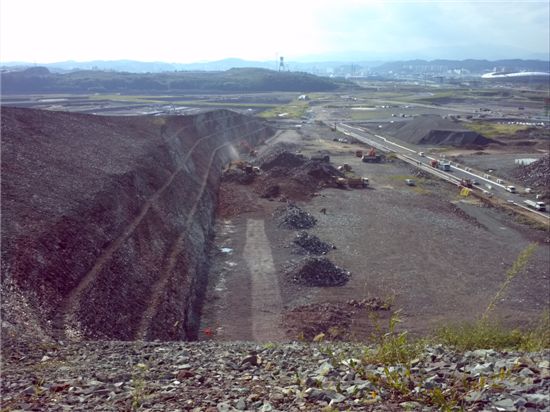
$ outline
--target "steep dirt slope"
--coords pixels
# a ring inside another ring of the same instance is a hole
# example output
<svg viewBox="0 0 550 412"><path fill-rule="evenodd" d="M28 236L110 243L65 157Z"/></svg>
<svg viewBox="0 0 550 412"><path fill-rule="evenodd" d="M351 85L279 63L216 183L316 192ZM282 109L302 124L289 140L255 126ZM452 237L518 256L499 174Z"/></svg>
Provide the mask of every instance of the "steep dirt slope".
<svg viewBox="0 0 550 412"><path fill-rule="evenodd" d="M2 299L3 337L42 334L59 338L162 339L189 339L195 337L200 299L205 281L206 251L210 234L221 167L233 157L242 139L254 144L273 133L261 121L226 110L208 112L194 116L160 117L106 117L10 108L2 108Z"/></svg>

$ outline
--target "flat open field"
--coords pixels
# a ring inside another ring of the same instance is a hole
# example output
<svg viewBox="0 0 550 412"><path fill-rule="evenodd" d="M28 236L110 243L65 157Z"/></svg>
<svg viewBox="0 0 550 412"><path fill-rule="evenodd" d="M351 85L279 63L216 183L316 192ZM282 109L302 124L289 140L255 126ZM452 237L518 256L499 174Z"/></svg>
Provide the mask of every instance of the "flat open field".
<svg viewBox="0 0 550 412"><path fill-rule="evenodd" d="M434 179L415 176L415 170L401 163L367 164L352 155L359 146L333 142L330 129L308 123L299 129L282 131L270 144L283 141L305 154L328 153L334 166L349 163L358 175L370 177L370 187L366 189L348 189L326 188L308 200L298 196L298 205L315 217L318 223L307 232L337 247L326 255L336 265L351 272L350 280L344 286L316 287L295 285L284 274L304 257L293 253L292 241L298 231L279 227L272 213L285 202L259 198L255 184L245 185L234 182L223 182L220 203L221 213L215 243L219 251L212 256L211 280L203 315L203 330L209 331L203 338L221 339L282 340L328 331L350 339L366 339L377 325L373 318L387 319L390 311L366 309L349 302L376 299L391 305L392 311L401 310L402 328L424 335L443 323L473 320L480 316L498 290L518 254L534 241L538 245L525 270L511 284L505 296L498 302L494 315L510 326L527 325L549 306L550 281L547 269L550 264L550 248L545 242L546 234L515 222L508 215L468 198L460 198L457 188ZM403 181L414 177L418 186L410 187Z"/></svg>

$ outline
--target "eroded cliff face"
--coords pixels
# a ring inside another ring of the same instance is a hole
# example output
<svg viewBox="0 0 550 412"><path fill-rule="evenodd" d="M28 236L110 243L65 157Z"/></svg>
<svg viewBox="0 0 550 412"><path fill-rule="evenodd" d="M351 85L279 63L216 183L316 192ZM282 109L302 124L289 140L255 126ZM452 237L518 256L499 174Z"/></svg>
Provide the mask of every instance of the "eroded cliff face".
<svg viewBox="0 0 550 412"><path fill-rule="evenodd" d="M15 333L42 334L60 339L70 338L131 340L135 339L188 340L196 337L201 300L206 282L207 250L211 233L222 166L235 157L243 141L253 145L272 135L272 130L260 120L225 110L218 110L190 116L156 117L109 117L9 108L2 108L2 305L3 335L8 338Z"/></svg>

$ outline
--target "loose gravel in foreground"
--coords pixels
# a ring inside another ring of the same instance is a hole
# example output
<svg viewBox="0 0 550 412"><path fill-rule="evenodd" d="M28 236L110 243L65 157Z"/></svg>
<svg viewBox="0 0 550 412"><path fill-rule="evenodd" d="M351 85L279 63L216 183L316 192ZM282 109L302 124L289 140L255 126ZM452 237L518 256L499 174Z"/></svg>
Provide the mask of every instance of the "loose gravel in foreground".
<svg viewBox="0 0 550 412"><path fill-rule="evenodd" d="M439 346L429 347L411 363L410 376L402 365L382 366L361 361L365 348L350 344L318 344L290 343L286 344L216 343L87 342L79 344L72 344L35 351L32 357L6 358L3 365L2 380L3 410L100 411L138 410L145 411L320 411L328 405L334 410L368 411L409 410L435 411L440 409L444 399L454 399L457 406L474 411L549 411L550 367L548 359L549 353L500 353L490 350L456 353Z"/></svg>

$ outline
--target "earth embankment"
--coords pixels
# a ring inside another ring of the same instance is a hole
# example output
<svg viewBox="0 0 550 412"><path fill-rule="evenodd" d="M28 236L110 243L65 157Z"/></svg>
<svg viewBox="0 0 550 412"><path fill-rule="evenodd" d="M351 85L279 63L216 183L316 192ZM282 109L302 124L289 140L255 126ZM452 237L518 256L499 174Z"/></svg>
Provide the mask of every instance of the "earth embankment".
<svg viewBox="0 0 550 412"><path fill-rule="evenodd" d="M3 338L44 335L60 338L95 339L193 339L196 334L201 297L206 281L206 252L211 234L221 167L235 156L240 146L249 147L270 136L273 131L259 120L223 109L192 116L155 117L107 117L11 108L2 108L2 318Z"/></svg>
<svg viewBox="0 0 550 412"><path fill-rule="evenodd" d="M425 145L436 145L461 147L468 146L485 146L494 142L486 137L466 128L463 124L456 120L449 120L437 115L423 115L415 117L411 120L392 123L385 125L385 132L394 136L403 141L414 144Z"/></svg>

